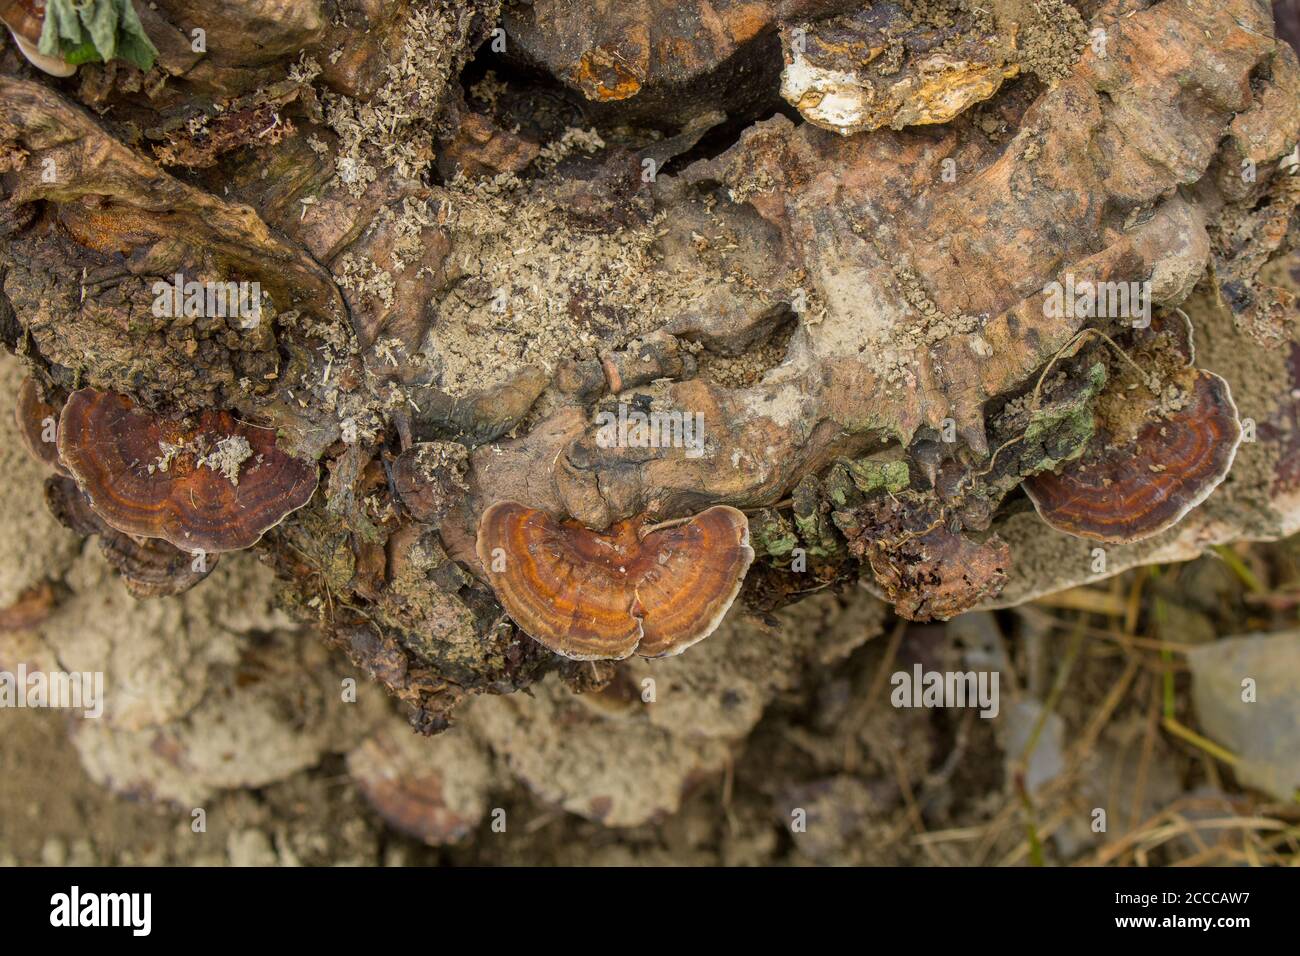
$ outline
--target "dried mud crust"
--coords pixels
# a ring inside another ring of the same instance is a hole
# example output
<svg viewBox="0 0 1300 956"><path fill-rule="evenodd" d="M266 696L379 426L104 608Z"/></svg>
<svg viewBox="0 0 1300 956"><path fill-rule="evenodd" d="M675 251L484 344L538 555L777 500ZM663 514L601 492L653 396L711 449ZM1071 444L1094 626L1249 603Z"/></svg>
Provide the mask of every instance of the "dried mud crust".
<svg viewBox="0 0 1300 956"><path fill-rule="evenodd" d="M460 396L507 378L522 365L537 364L552 374L562 360L576 354L595 355L615 348L645 333L659 330L711 286L709 275L665 271L652 248L664 223L658 218L609 231L584 229L567 217L564 206L549 198L556 184L497 181L453 187L447 199L450 240L455 250L445 266L452 292L434 303L439 318L420 352L441 388ZM577 141L603 147L598 138Z"/></svg>
<svg viewBox="0 0 1300 956"><path fill-rule="evenodd" d="M1156 311L1187 307L1206 355L1223 354L1224 322L1242 336L1239 364L1274 369L1293 335L1288 298L1260 276L1295 243L1296 179L1287 160L1300 128L1297 64L1259 3L1027 3L887 5L881 52L846 4L685 3L673 18L651 3L619 21L613 8L570 3L420 2L281 10L279 0L255 0L258 42L216 22L211 56L185 54L186 1L168 0L144 15L161 55L148 75L121 64L91 65L63 82L39 77L6 46L0 57L0 93L13 108L0 123L0 326L55 406L83 387L116 392L165 419L212 410L274 431L277 448L321 472L316 497L264 536L258 550L285 580L285 605L404 703L421 731L445 730L467 697L525 689L556 673L576 686L613 680L606 671L580 676L504 616L473 551L480 515L505 499L598 529L638 516L671 521L726 503L749 513L759 555L741 600L765 609L862 578L913 618L943 617L1044 586L1045 572L1018 484L1081 458L1098 429L1125 433L1121 364L1085 325L1149 362L1119 321L1046 310L1046 286L1072 275L1105 282L1149 282ZM796 30L823 69L857 56L903 105L869 130L827 130L780 102L778 77ZM1262 392L1251 407L1264 439L1224 485L1252 496L1202 538L1278 534L1291 523L1286 399ZM153 281L254 279L266 294L261 322L156 314ZM704 416L704 449L611 447L597 439L596 415L624 407ZM443 448L434 466L407 467L419 446ZM809 558L807 572L790 569L795 547ZM964 84L971 69L998 82Z"/></svg>
<svg viewBox="0 0 1300 956"><path fill-rule="evenodd" d="M305 769L286 768L254 787L224 787L180 804L117 797L85 774L67 735L67 714L29 710L8 713L0 768L0 864L239 865L357 864L676 865L1023 864L1031 859L1016 776L1027 782L1045 862L1097 864L1131 859L1132 847L1148 838L1147 865L1244 854L1242 832L1213 830L1174 840L1148 823L1168 817L1274 819L1279 805L1238 789L1209 768L1198 752L1151 730L1147 706L1160 684L1100 641L1069 668L1069 690L1044 720L1032 761L1019 769L1014 761L1043 711L1041 701L1061 671L1059 638L1042 629L1051 612L1040 606L1002 619L976 612L948 625L910 626L904 639L881 631L883 609L869 598L846 604L824 595L781 614L780 627L739 622L720 644L699 647L709 661L642 662L624 691L591 699L547 682L535 697L480 698L463 724L433 741L413 735L393 714L379 720L347 756L324 755ZM989 721L955 711L896 708L881 674L914 668L997 667L1017 676L1003 685L1000 717ZM1183 614L1154 635L1212 649L1214 632L1230 632L1241 587L1219 561L1190 564L1173 590L1159 589ZM1093 834L1079 803L1111 812L1107 834ZM319 666L306 658L285 670L289 681L311 683ZM250 740L232 741L213 726L210 740L246 758ZM654 705L641 699L643 676L656 677ZM283 714L292 723L311 713L289 702ZM1178 677L1179 718L1184 714L1186 677ZM196 806L204 810L205 832L192 829ZM1282 859L1253 838L1248 851ZM135 772L152 776L154 764L135 761ZM800 812L807 827L791 827Z"/></svg>
<svg viewBox="0 0 1300 956"><path fill-rule="evenodd" d="M21 364L6 355L0 358L0 465L10 477L0 489L3 501L0 505L6 523L5 538L7 545L0 552L0 608L8 608L49 581L60 579L81 549L77 536L57 522L47 509L39 491L45 472L24 449L15 420L15 403L18 398L24 373Z"/></svg>

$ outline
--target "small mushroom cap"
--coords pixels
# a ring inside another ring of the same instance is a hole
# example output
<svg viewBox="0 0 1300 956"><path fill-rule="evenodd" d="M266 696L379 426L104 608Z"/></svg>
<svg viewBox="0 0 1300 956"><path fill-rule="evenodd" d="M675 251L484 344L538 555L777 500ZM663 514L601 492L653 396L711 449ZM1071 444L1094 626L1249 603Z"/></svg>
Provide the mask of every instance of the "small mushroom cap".
<svg viewBox="0 0 1300 956"><path fill-rule="evenodd" d="M15 411L15 417L20 438L27 451L39 462L52 470L65 474L66 470L59 461L57 445L57 426L59 410L41 399L34 379L29 376L23 382L19 390Z"/></svg>
<svg viewBox="0 0 1300 956"><path fill-rule="evenodd" d="M1073 535L1113 543L1128 543L1152 536L1174 525L1193 508L1203 502L1228 473L1243 434L1227 381L1212 373L1198 369L1192 383L1188 405L1167 417L1144 424L1135 439L1117 448L1107 448L1100 442L1055 473L1045 472L1025 481L1024 488L1043 520L1053 527Z"/></svg>
<svg viewBox="0 0 1300 956"><path fill-rule="evenodd" d="M0 0L0 22L4 23L16 37L20 36L34 43L38 42L42 32L45 13L45 0Z"/></svg>
<svg viewBox="0 0 1300 956"><path fill-rule="evenodd" d="M46 579L24 590L12 604L0 609L0 634L11 632L28 630L39 626L47 620L57 604L57 596L54 586Z"/></svg>
<svg viewBox="0 0 1300 956"><path fill-rule="evenodd" d="M128 591L138 598L147 598L178 595L190 589L205 579L218 564L219 555L197 557L180 550L165 540L143 538L108 529L100 535L100 549L110 564L119 571Z"/></svg>
<svg viewBox="0 0 1300 956"><path fill-rule="evenodd" d="M487 811L487 791L491 770L482 744L465 735L448 735L436 741L411 733L408 728L381 727L346 756L347 770L366 801L394 829L434 847L458 843L471 834Z"/></svg>
<svg viewBox="0 0 1300 956"><path fill-rule="evenodd" d="M42 54L38 48L45 16L45 0L0 0L0 20L10 31L20 51L29 62L46 73L60 77L70 76L76 72L76 66L59 57Z"/></svg>
<svg viewBox="0 0 1300 956"><path fill-rule="evenodd" d="M643 534L644 517L621 522L605 533L594 532L573 521L559 522L545 512L507 501L490 506L480 521L476 552L503 606L523 631L553 651L575 660L624 659L635 652L645 657L673 656L703 639L715 630L738 593L753 556L745 514L726 506L714 506L689 520Z"/></svg>
<svg viewBox="0 0 1300 956"><path fill-rule="evenodd" d="M197 557L186 553L162 539L151 539L130 535L110 527L91 507L87 496L71 477L53 476L45 481L46 506L60 523L80 536L98 535L100 550L111 565L119 571L128 590L137 598L177 595L195 586L215 568L219 559L216 554Z"/></svg>
<svg viewBox="0 0 1300 956"><path fill-rule="evenodd" d="M12 33L13 37L19 50L31 64L47 74L57 77L68 77L76 73L76 66L59 57L42 54L35 43L28 40L20 34Z"/></svg>
<svg viewBox="0 0 1300 956"><path fill-rule="evenodd" d="M120 394L83 389L71 395L59 420L58 442L60 457L89 497L94 510L112 529L147 538L163 538L186 553L242 550L256 543L262 534L309 501L319 480L316 464L293 458L276 449L274 430L243 424L226 411L205 411L194 425L157 416L135 407L130 399ZM237 483L219 469L200 464L193 450L177 453L161 467L167 456L163 446L215 448L223 439L239 437L248 441L249 457L235 465Z"/></svg>
<svg viewBox="0 0 1300 956"><path fill-rule="evenodd" d="M45 481L44 491L46 506L58 522L79 536L84 537L99 534L105 531L112 531L92 509L86 496L71 476L49 476Z"/></svg>

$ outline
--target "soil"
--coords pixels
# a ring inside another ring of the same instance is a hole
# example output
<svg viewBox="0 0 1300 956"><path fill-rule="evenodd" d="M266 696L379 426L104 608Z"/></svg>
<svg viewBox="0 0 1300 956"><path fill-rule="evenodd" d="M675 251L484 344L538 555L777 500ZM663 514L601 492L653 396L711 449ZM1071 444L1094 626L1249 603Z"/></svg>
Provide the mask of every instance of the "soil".
<svg viewBox="0 0 1300 956"><path fill-rule="evenodd" d="M272 768L255 786L222 785L180 801L153 798L137 785L101 776L110 751L79 752L78 718L53 710L6 710L0 760L0 862L8 864L365 865L636 864L818 865L1133 862L1134 847L1170 816L1289 820L1295 811L1233 783L1231 770L1200 749L1161 731L1155 718L1166 693L1160 649L1197 646L1238 630L1274 630L1296 616L1288 596L1300 582L1300 544L1286 543L1239 552L1277 597L1271 611L1216 557L1160 571L1143 570L1011 612L972 612L942 626L899 622L864 591L819 595L770 621L736 618L682 659L640 663L625 674L628 694L574 695L552 675L532 693L476 700L460 725L438 739L404 738L448 756L437 792L479 812L456 842L434 848L387 825L357 784L343 753L367 726L410 735L370 685L359 684L364 711L344 709L344 725L312 745L315 758L277 765L263 749L194 722L186 745L194 761L206 733L244 769ZM985 721L973 711L892 707L890 674L922 669L998 668L1004 677L999 717ZM1143 849L1146 864L1198 860L1233 862L1250 853L1277 860L1296 849L1244 824L1244 830L1167 833ZM210 580L193 592L212 615L240 631L234 639L242 661L264 644L265 611L249 612L246 593ZM324 659L302 649L289 657L263 657L288 685L317 681ZM260 733L270 738L317 718L309 698L289 697ZM108 631L123 612L120 581L107 574L90 583ZM1187 675L1177 666L1172 672L1175 716L1195 727ZM10 668L23 634L0 635L2 665ZM1027 762L1019 751L1046 707L1051 711ZM1090 829L1092 807L1109 809L1108 833ZM647 708L639 698L646 677L654 678L656 701ZM185 597L149 601L163 613ZM1032 785L1025 795L1015 782L1023 772ZM195 605L192 628L207 617Z"/></svg>

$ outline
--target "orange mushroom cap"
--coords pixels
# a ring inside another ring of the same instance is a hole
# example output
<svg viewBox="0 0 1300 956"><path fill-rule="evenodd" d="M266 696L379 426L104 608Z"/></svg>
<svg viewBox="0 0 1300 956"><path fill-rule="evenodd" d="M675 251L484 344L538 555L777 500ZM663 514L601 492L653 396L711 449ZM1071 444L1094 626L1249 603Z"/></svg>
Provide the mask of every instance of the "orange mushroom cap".
<svg viewBox="0 0 1300 956"><path fill-rule="evenodd" d="M621 522L605 533L591 531L574 521L558 521L544 512L507 500L487 508L478 526L477 553L505 610L526 633L553 651L575 660L623 659L636 652L644 657L674 656L706 637L716 628L737 595L753 557L745 514L733 508L718 505L674 526L646 531L644 517Z"/></svg>
<svg viewBox="0 0 1300 956"><path fill-rule="evenodd" d="M84 388L70 396L59 421L58 444L61 459L90 498L93 509L111 528L138 536L164 539L184 551L214 553L249 548L269 529L310 500L319 480L316 464L288 456L276 448L274 431L240 422L227 411L204 411L195 424L163 418L138 408L124 395ZM228 438L247 441L247 455L224 469L202 462L201 451L215 449Z"/></svg>
<svg viewBox="0 0 1300 956"><path fill-rule="evenodd" d="M442 740L437 743L412 734L408 730L383 727L364 741L346 757L348 771L367 803L392 827L431 846L443 846L457 843L471 834L485 812L482 796L471 783L467 785L465 768L454 761L467 755L459 748L444 749ZM461 748L474 746L465 742Z"/></svg>
<svg viewBox="0 0 1300 956"><path fill-rule="evenodd" d="M1074 535L1112 543L1127 543L1146 538L1169 528L1208 497L1228 473L1243 434L1227 381L1212 373L1198 369L1192 383L1190 400L1183 408L1167 417L1145 423L1133 440L1115 448L1106 448L1104 440L1096 441L1079 460L1067 463L1057 473L1045 472L1024 481L1024 488L1043 520L1053 527Z"/></svg>

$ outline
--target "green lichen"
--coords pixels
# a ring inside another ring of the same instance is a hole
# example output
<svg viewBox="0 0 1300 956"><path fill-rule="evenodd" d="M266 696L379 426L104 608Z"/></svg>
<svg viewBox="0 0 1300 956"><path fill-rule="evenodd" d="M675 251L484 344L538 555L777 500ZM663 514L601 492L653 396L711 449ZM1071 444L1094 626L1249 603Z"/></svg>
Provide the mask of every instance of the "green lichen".
<svg viewBox="0 0 1300 956"><path fill-rule="evenodd" d="M1067 400L1056 402L1034 411L1025 429L1020 457L1020 473L1024 477L1055 468L1065 461L1072 460L1082 454L1097 429L1092 404L1108 378L1103 363L1096 363L1088 369L1086 384Z"/></svg>
<svg viewBox="0 0 1300 956"><path fill-rule="evenodd" d="M809 557L816 558L836 557L844 552L844 543L835 530L826 507L826 489L822 482L814 476L808 476L798 483L792 495L792 506L794 522Z"/></svg>
<svg viewBox="0 0 1300 956"><path fill-rule="evenodd" d="M903 460L886 461L870 459L847 462L848 471L856 487L865 495L869 495L882 492L896 494L906 489L910 482L910 474L907 462Z"/></svg>
<svg viewBox="0 0 1300 956"><path fill-rule="evenodd" d="M1024 436L1026 443L1037 443L1046 435L1064 426L1067 433L1082 436L1084 441L1090 438L1094 427L1091 409L1091 402L1104 386L1107 378L1105 367L1102 363L1096 363L1088 369L1086 386L1069 401L1037 410L1032 414Z"/></svg>
<svg viewBox="0 0 1300 956"><path fill-rule="evenodd" d="M777 558L790 555L799 544L799 538L793 526L777 509L767 508L750 517L750 540L757 558Z"/></svg>

